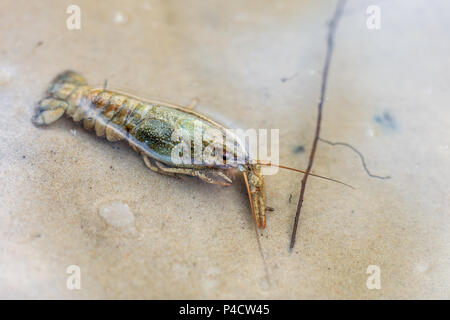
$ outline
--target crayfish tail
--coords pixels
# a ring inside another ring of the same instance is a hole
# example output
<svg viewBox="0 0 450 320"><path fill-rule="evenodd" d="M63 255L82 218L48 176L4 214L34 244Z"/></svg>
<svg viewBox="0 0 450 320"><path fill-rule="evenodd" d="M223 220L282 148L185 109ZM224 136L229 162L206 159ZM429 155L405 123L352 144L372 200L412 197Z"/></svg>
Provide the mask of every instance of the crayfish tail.
<svg viewBox="0 0 450 320"><path fill-rule="evenodd" d="M36 125L47 125L52 123L59 119L69 108L70 104L67 99L78 87L86 85L86 80L79 74L73 71L65 71L56 76L51 83L47 92L47 97L41 100L38 104L36 112L31 121Z"/></svg>
<svg viewBox="0 0 450 320"><path fill-rule="evenodd" d="M76 72L69 70L62 72L55 77L52 81L48 90L48 94L53 94L57 91L62 87L68 84L70 84L76 87L81 86L87 85L87 81L86 80L83 76Z"/></svg>

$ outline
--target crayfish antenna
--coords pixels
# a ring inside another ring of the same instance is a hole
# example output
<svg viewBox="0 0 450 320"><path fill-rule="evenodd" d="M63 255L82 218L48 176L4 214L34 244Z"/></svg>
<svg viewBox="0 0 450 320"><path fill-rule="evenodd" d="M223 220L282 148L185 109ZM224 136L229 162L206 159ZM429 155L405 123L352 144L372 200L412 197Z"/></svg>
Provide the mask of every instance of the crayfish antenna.
<svg viewBox="0 0 450 320"><path fill-rule="evenodd" d="M278 167L284 169L293 171L310 175L315 177L320 178L338 183L344 185L353 189L357 189L355 187L351 186L351 185L335 179L327 177L312 173L309 173L303 170L293 168L282 165L278 165L270 163L264 163L259 160L258 159L257 164L267 166L271 166Z"/></svg>

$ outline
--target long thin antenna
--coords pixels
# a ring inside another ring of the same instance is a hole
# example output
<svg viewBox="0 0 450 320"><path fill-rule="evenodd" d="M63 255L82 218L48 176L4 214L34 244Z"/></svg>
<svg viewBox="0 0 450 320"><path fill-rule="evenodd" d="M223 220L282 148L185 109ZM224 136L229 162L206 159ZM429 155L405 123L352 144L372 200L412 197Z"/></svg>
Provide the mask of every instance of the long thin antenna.
<svg viewBox="0 0 450 320"><path fill-rule="evenodd" d="M263 163L259 161L257 163L260 165L271 166L278 167L280 168L289 170L306 174L312 176L335 182L340 184L344 185L353 189L355 189L355 187L341 181L331 178L323 176L309 172L302 170L289 167L282 165L278 165L270 163Z"/></svg>

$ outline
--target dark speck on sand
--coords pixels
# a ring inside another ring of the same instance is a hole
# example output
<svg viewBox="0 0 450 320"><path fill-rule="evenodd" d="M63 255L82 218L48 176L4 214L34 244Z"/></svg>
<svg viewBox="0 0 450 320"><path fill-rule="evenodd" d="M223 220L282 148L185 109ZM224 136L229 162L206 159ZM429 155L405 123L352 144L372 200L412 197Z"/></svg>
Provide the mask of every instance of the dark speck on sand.
<svg viewBox="0 0 450 320"><path fill-rule="evenodd" d="M375 121L384 127L389 129L394 130L397 128L396 123L392 116L391 116L389 112L385 112L381 115L376 115L374 118Z"/></svg>
<svg viewBox="0 0 450 320"><path fill-rule="evenodd" d="M305 151L304 147L302 145L300 145L296 147L295 146L294 153L301 153Z"/></svg>

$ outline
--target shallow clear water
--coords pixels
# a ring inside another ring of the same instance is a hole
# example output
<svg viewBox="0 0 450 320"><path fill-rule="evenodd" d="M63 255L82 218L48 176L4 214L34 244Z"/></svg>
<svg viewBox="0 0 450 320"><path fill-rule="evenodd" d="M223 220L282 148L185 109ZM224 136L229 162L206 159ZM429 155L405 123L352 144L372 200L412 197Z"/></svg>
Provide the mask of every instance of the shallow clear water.
<svg viewBox="0 0 450 320"><path fill-rule="evenodd" d="M302 175L284 171L266 178L267 204L276 210L268 213L267 229L255 233L245 188L241 180L227 188L209 185L193 179L174 179L151 172L125 143L108 143L65 118L46 128L35 128L30 121L35 107L54 75L69 68L84 74L91 83L121 88L134 94L158 98L185 106L198 97L196 110L232 128L280 129L280 163L298 168L306 168L313 138L326 45L327 24L334 11L335 1L242 2L231 1L131 1L125 8L120 1L78 1L82 14L80 30L67 30L66 4L51 2L6 1L0 24L0 177L3 183L0 194L0 297L58 298L448 298L449 286L449 127L449 81L448 2L406 1L348 1L337 30L324 107L321 138L350 144L363 154L368 168L375 174L392 176L388 181L368 177L357 154L345 147L319 143L312 171L351 183L356 191L325 181L309 178L295 248L291 253L288 249ZM66 267L77 264L81 269L82 290L68 290ZM381 30L369 30L366 25L368 5L381 6ZM368 290L366 269L372 264L381 267L381 290Z"/></svg>

